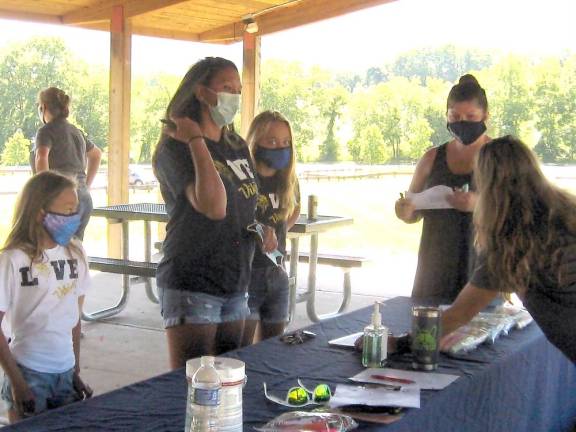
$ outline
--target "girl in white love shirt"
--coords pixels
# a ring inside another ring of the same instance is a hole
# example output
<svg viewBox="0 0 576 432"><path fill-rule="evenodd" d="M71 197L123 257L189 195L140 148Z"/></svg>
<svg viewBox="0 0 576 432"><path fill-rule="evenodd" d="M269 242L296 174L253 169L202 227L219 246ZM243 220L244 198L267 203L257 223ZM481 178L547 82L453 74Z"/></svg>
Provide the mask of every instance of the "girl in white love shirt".
<svg viewBox="0 0 576 432"><path fill-rule="evenodd" d="M12 423L21 419L92 395L92 390L81 381L79 374L80 333L81 329L80 318L85 293L89 285L89 272L85 253L80 242L72 238L81 222L75 181L53 171L45 171L31 178L25 185L15 209L13 225L0 254L0 323L6 320L10 328L9 335L0 330L0 363L5 373L1 396L7 407L9 419Z"/></svg>

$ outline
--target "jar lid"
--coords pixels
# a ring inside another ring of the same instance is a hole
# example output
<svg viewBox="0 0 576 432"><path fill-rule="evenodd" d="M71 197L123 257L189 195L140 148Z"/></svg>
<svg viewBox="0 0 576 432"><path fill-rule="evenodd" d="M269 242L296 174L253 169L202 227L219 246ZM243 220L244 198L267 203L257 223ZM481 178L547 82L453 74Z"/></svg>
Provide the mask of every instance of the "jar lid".
<svg viewBox="0 0 576 432"><path fill-rule="evenodd" d="M243 381L245 377L245 363L241 360L229 358L215 357L214 365L220 376L222 383L231 383L241 381ZM191 359L186 362L186 376L191 379L200 366L200 358L194 358L196 359Z"/></svg>

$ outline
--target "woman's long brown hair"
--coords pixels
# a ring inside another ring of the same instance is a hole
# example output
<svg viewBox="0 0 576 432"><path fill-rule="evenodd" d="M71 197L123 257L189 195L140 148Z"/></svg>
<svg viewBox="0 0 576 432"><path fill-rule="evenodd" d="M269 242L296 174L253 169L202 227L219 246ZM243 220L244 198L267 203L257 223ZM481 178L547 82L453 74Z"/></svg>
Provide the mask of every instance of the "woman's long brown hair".
<svg viewBox="0 0 576 432"><path fill-rule="evenodd" d="M42 223L37 222L42 210L46 211L54 200L66 189L71 188L76 189L76 184L74 180L54 171L45 171L34 176L28 180L20 194L14 212L11 231L8 235L2 250L19 249L25 252L33 262L41 259L43 252L41 245L41 240L46 233ZM82 254L74 244L70 243L68 248L78 254Z"/></svg>
<svg viewBox="0 0 576 432"><path fill-rule="evenodd" d="M478 191L478 199L474 214L478 250L486 252L488 269L500 285L501 290L523 291L540 275L546 275L547 281L558 282L559 249L567 233L576 234L576 197L551 184L544 176L535 155L523 142L511 136L507 136L490 141L480 150L476 163L475 175Z"/></svg>
<svg viewBox="0 0 576 432"><path fill-rule="evenodd" d="M279 197L282 211L281 214L284 219L288 218L292 213L297 205L296 199L297 179L295 166L296 164L296 158L294 146L292 140L292 131L289 121L280 113L276 111L264 111L254 118L249 128L246 139L248 143L253 159L255 154L257 145L269 130L270 125L274 122L279 122L283 123L287 126L290 133L291 143L291 159L289 164L286 168L279 170L275 174L279 180L279 185L277 193Z"/></svg>

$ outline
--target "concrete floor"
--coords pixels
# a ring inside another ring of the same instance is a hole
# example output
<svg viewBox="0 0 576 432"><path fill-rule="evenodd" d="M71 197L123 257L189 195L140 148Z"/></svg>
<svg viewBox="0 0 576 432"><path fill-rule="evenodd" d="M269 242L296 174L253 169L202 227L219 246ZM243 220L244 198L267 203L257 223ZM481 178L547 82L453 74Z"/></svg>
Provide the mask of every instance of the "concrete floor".
<svg viewBox="0 0 576 432"><path fill-rule="evenodd" d="M143 285L135 285L131 289L128 305L121 313L114 317L97 322L87 322L83 324L83 338L81 344L81 375L98 395L151 377L169 371L167 348L158 305L154 304L146 297ZM352 272L352 280L353 296L349 310L354 310L371 304L375 301L400 295L409 295L412 283L412 274L407 274L400 282L387 279L384 283L379 269L357 269ZM342 272L336 268L319 266L318 270L317 297L318 313L324 313L336 310L340 304L342 288ZM94 272L93 277L93 286L87 297L85 309L89 311L112 305L120 294L121 276ZM304 327L311 323L306 314L306 305L302 303L297 306L296 316L288 329ZM303 290L306 282L306 265L301 265L299 277L299 289Z"/></svg>

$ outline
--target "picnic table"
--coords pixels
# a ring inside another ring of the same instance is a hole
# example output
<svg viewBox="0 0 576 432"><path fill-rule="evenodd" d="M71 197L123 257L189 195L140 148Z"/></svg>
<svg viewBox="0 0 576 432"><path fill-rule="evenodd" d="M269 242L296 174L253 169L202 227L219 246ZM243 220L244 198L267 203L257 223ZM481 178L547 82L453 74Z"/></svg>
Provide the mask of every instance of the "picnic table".
<svg viewBox="0 0 576 432"><path fill-rule="evenodd" d="M154 273L156 264L152 262L152 245L151 222L169 222L165 204L157 203L136 203L98 207L92 209L92 216L107 218L109 223L122 223L122 260L89 257L91 268L105 271L106 268L114 267L115 272L123 274L122 293L120 299L116 305L92 313L84 312L83 319L90 321L113 316L123 310L127 303L131 280L130 275L135 275L131 282L141 282L145 284L146 293L151 302L158 303L158 298L154 290L151 279ZM354 220L350 217L332 216L319 216L313 220L309 219L306 214L301 214L298 220L287 235L291 242L290 257L300 257L299 241L302 236L310 236L310 251L306 259L309 263L309 270L306 292L297 297L296 291L297 283L298 259L291 259L289 274L291 281L290 308L290 317L294 316L296 303L306 301L308 314L311 320L316 321L338 313L342 312L349 303L351 295L350 289L345 289L343 296L341 307L333 313L325 315L317 315L315 307L316 275L316 269L318 262L319 234L352 224ZM144 225L144 262L136 262L130 261L129 238L129 225L130 221L142 221Z"/></svg>

